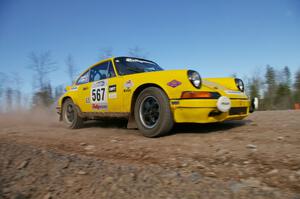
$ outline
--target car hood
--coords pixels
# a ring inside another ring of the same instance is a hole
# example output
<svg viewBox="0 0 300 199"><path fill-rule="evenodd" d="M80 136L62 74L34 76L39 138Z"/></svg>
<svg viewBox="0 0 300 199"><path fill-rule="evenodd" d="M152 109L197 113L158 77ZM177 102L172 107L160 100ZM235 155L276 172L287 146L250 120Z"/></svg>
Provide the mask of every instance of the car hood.
<svg viewBox="0 0 300 199"><path fill-rule="evenodd" d="M180 69L178 70L169 70L157 71L141 73L132 74L123 76L126 80L134 79L138 79L142 82L155 83L161 86L166 86L169 82L174 80L179 81L182 85L175 88L176 92L180 92L184 90L195 91L199 90L192 85L188 79L187 74L188 69ZM208 91L214 91L218 92L222 95L227 96L231 98L247 98L246 94L239 91L236 87L234 78L230 77L224 78L202 78L202 83L201 90Z"/></svg>

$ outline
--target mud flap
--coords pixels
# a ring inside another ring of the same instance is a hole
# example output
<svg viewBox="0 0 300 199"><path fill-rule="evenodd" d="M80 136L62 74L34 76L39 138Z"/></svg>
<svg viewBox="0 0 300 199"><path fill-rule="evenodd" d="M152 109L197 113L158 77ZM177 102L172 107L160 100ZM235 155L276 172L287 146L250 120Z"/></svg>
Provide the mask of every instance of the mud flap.
<svg viewBox="0 0 300 199"><path fill-rule="evenodd" d="M84 118L85 116L82 112L79 106L77 105L74 106L77 111L79 117Z"/></svg>
<svg viewBox="0 0 300 199"><path fill-rule="evenodd" d="M56 112L59 116L59 121L62 121L62 111L61 107L56 107Z"/></svg>
<svg viewBox="0 0 300 199"><path fill-rule="evenodd" d="M128 129L137 129L137 125L133 114L130 114L128 119L127 128Z"/></svg>

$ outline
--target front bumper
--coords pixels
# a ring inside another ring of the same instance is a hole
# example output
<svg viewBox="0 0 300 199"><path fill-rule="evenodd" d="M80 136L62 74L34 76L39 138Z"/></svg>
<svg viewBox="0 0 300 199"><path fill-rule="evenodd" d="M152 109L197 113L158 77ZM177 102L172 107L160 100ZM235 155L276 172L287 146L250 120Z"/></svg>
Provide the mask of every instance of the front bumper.
<svg viewBox="0 0 300 199"><path fill-rule="evenodd" d="M170 105L173 113L175 123L204 123L221 122L227 120L241 120L249 115L249 109L251 106L251 102L247 99L236 99L231 99L231 109L227 112L220 112L217 107L217 99L188 99L170 100Z"/></svg>

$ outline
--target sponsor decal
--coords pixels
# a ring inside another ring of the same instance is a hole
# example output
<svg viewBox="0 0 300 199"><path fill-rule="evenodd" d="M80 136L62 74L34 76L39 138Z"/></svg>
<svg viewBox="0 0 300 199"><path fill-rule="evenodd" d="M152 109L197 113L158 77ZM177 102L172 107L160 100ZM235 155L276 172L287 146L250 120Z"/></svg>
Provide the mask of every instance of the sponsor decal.
<svg viewBox="0 0 300 199"><path fill-rule="evenodd" d="M227 106L230 105L230 102L223 102L225 101L221 102L221 105Z"/></svg>
<svg viewBox="0 0 300 199"><path fill-rule="evenodd" d="M124 87L125 89L129 89L129 88L133 87L133 83L132 80L129 80L125 82Z"/></svg>
<svg viewBox="0 0 300 199"><path fill-rule="evenodd" d="M101 87L107 85L107 80L102 80L100 81L94 82L92 86L92 88Z"/></svg>
<svg viewBox="0 0 300 199"><path fill-rule="evenodd" d="M109 93L109 98L112 99L116 99L117 97L117 93Z"/></svg>
<svg viewBox="0 0 300 199"><path fill-rule="evenodd" d="M225 96L221 96L218 100L217 102L217 106L218 110L222 112L226 112L230 110L231 106L231 102L229 98Z"/></svg>
<svg viewBox="0 0 300 199"><path fill-rule="evenodd" d="M74 86L70 88L70 91L77 91L78 90L78 86Z"/></svg>
<svg viewBox="0 0 300 199"><path fill-rule="evenodd" d="M133 62L142 63L153 64L155 63L144 60L131 58L130 58L126 58L126 62Z"/></svg>
<svg viewBox="0 0 300 199"><path fill-rule="evenodd" d="M87 97L85 100L86 104L90 104L90 97Z"/></svg>
<svg viewBox="0 0 300 199"><path fill-rule="evenodd" d="M131 92L131 89L124 89L124 92Z"/></svg>
<svg viewBox="0 0 300 199"><path fill-rule="evenodd" d="M92 105L92 109L97 110L101 110L109 108L107 106L107 105L93 104Z"/></svg>
<svg viewBox="0 0 300 199"><path fill-rule="evenodd" d="M108 89L108 92L116 92L116 85L110 85Z"/></svg>
<svg viewBox="0 0 300 199"><path fill-rule="evenodd" d="M174 88L182 84L181 82L176 80L172 80L172 81L167 83L167 85L173 88Z"/></svg>
<svg viewBox="0 0 300 199"><path fill-rule="evenodd" d="M124 92L131 92L131 88L132 88L134 84L133 84L132 80L129 80L125 82L124 87Z"/></svg>

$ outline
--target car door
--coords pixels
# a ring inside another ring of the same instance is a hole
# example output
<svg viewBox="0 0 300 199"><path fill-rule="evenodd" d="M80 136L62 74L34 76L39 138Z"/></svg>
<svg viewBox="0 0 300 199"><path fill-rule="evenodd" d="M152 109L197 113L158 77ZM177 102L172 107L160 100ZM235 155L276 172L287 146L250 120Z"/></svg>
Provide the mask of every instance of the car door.
<svg viewBox="0 0 300 199"><path fill-rule="evenodd" d="M79 107L82 112L91 112L90 101L90 91L91 83L89 82L90 70L88 70L82 74L79 78L76 83L76 86L72 86L74 87L70 88L77 92L77 96L76 103Z"/></svg>
<svg viewBox="0 0 300 199"><path fill-rule="evenodd" d="M117 77L115 72L111 61L107 61L99 64L95 66L90 69L90 102L91 112L122 112L122 105L121 107L122 99L122 93L120 87L122 81L120 77Z"/></svg>

